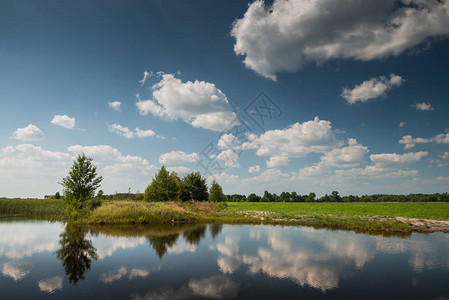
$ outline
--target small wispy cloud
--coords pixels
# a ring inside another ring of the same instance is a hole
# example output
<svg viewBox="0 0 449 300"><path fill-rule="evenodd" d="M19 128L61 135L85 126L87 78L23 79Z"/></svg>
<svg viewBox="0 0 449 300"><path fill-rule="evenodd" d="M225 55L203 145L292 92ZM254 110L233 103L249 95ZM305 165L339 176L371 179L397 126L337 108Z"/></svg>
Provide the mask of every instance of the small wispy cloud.
<svg viewBox="0 0 449 300"><path fill-rule="evenodd" d="M416 108L416 110L423 111L430 111L434 110L434 107L429 103L424 102L420 103L416 103L412 106Z"/></svg>
<svg viewBox="0 0 449 300"><path fill-rule="evenodd" d="M122 103L118 101L114 101L112 102L108 102L109 107L117 111L120 111L120 107Z"/></svg>
<svg viewBox="0 0 449 300"><path fill-rule="evenodd" d="M126 138L131 139L135 137L139 138L150 137L155 136L160 139L165 139L165 137L158 135L152 130L148 129L149 130L144 130L137 128L133 130L119 124L113 124L108 126L108 131L122 136Z"/></svg>
<svg viewBox="0 0 449 300"><path fill-rule="evenodd" d="M381 96L386 96L386 92L396 86L400 86L405 80L400 76L394 74L390 74L390 77L385 76L381 76L376 78L372 78L363 82L352 89L344 88L342 94L341 92L341 97L345 99L349 104L354 104L358 102L364 103L371 99L377 98Z"/></svg>

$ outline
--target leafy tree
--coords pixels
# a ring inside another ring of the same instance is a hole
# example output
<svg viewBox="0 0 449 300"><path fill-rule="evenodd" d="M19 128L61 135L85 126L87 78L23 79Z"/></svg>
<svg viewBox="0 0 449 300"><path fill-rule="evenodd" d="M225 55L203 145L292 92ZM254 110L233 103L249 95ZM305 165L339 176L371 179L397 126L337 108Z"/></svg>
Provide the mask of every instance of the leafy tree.
<svg viewBox="0 0 449 300"><path fill-rule="evenodd" d="M209 195L206 180L199 172L192 172L184 177L180 182L180 197L181 201L195 200L200 201L208 201Z"/></svg>
<svg viewBox="0 0 449 300"><path fill-rule="evenodd" d="M224 202L228 199L227 198L224 194L221 186L214 180L213 179L209 193L209 201L212 202Z"/></svg>
<svg viewBox="0 0 449 300"><path fill-rule="evenodd" d="M260 202L270 202L270 199L264 196L265 197L260 198Z"/></svg>
<svg viewBox="0 0 449 300"><path fill-rule="evenodd" d="M263 201L266 202L274 202L274 198L273 195L266 190L265 189L263 197L267 198L269 200L267 201Z"/></svg>
<svg viewBox="0 0 449 300"><path fill-rule="evenodd" d="M55 199L60 199L61 197L59 192L56 192L54 196Z"/></svg>
<svg viewBox="0 0 449 300"><path fill-rule="evenodd" d="M307 196L307 201L310 202L314 202L316 197L316 194L314 192L310 192L308 198Z"/></svg>
<svg viewBox="0 0 449 300"><path fill-rule="evenodd" d="M153 201L157 202L166 201L175 201L179 199L179 178L175 172L169 172L163 165L160 170L153 180L151 184L146 188L145 192L144 201Z"/></svg>
<svg viewBox="0 0 449 300"><path fill-rule="evenodd" d="M60 183L63 187L64 197L65 201L68 202L67 210L72 217L77 216L80 211L84 206L88 199L94 196L95 191L99 186L104 177L100 176L97 176L96 168L92 163L92 158L88 158L83 154L77 156L69 173Z"/></svg>
<svg viewBox="0 0 449 300"><path fill-rule="evenodd" d="M341 196L340 196L338 191L332 191L332 194L331 192L333 199L334 197L334 201L339 202L343 201L342 200Z"/></svg>
<svg viewBox="0 0 449 300"><path fill-rule="evenodd" d="M253 193L251 194L247 197L247 201L250 202L258 202L260 201L260 197Z"/></svg>

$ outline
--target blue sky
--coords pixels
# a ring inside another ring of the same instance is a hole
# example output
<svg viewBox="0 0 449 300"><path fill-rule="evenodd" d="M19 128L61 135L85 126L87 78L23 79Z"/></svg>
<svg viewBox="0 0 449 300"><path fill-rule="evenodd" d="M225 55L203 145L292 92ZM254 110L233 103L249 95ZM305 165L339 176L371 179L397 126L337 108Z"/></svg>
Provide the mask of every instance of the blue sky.
<svg viewBox="0 0 449 300"><path fill-rule="evenodd" d="M62 190L58 183L67 173L75 156L83 152L93 158L104 180L102 186L105 193L142 191L163 164L182 176L191 171L199 171L210 180L214 178L223 185L225 193L260 194L266 189L272 192L295 191L304 195L314 190L319 196L337 189L341 194L397 193L401 194L447 192L449 180L449 124L447 120L449 85L449 2L431 0L371 1L325 0L301 1L78 1L7 1L0 2L0 137L0 197L39 197ZM264 98L273 113L270 119L259 96L264 91L270 100ZM250 119L257 109L268 117ZM247 130L236 137L235 130Z"/></svg>

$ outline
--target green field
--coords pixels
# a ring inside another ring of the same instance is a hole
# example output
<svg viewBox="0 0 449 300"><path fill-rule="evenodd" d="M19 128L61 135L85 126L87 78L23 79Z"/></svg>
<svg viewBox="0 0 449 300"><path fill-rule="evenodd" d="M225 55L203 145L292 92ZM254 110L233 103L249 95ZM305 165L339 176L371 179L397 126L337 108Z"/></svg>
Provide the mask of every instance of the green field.
<svg viewBox="0 0 449 300"><path fill-rule="evenodd" d="M115 201L105 200L101 206L93 210L85 209L76 223L95 224L136 224L178 222L207 222L230 223L254 223L304 225L362 230L396 232L409 232L413 231L430 232L434 229L438 231L449 232L449 223L443 224L444 228L435 229L436 224L423 219L444 220L449 220L449 203L410 202L342 203L285 203L229 202L225 204L201 202L159 202L127 201ZM0 215L16 215L45 218L53 220L65 220L65 209L66 205L63 200L0 199ZM398 220L394 217L415 218L421 220L420 228L416 228L416 221L412 222Z"/></svg>
<svg viewBox="0 0 449 300"><path fill-rule="evenodd" d="M365 203L361 202L353 203L274 203L228 202L228 208L224 211L232 215L237 214L241 214L245 212L269 212L276 216L281 218L301 214L323 214L338 215L361 216L381 216L396 217L419 218L443 220L449 220L449 203L445 202L437 202L433 203L425 202L381 202Z"/></svg>

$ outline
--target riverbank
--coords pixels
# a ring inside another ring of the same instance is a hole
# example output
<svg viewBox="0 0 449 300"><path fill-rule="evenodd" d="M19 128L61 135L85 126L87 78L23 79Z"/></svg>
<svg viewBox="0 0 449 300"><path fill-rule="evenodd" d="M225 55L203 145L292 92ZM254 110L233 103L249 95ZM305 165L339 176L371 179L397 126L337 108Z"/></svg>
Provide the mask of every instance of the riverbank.
<svg viewBox="0 0 449 300"><path fill-rule="evenodd" d="M137 224L160 223L192 223L196 222L219 223L232 223L301 225L384 232L449 232L449 203L305 203L212 203L190 202L163 202L152 203L137 201L104 201L103 205L91 211L87 210L73 223L94 224ZM0 215L19 215L64 221L65 204L62 200L0 199Z"/></svg>

